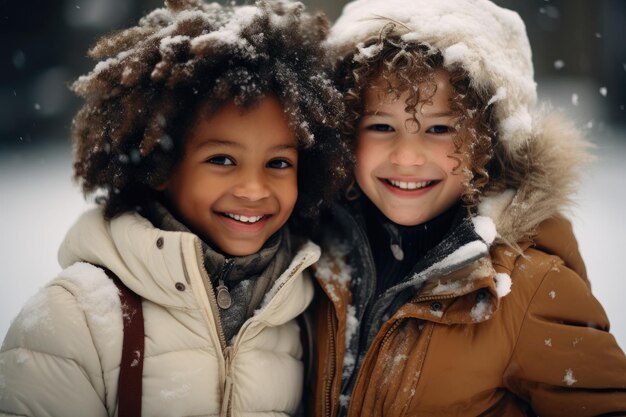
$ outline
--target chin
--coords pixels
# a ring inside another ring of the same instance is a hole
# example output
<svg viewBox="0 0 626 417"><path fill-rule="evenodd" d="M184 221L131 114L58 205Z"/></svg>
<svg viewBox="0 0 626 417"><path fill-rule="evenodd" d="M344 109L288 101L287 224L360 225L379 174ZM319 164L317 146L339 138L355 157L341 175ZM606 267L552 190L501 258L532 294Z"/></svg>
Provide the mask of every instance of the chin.
<svg viewBox="0 0 626 417"><path fill-rule="evenodd" d="M239 257L248 256L256 253L261 250L262 245L238 245L229 245L223 249L221 247L220 249L222 252L230 256L234 256Z"/></svg>
<svg viewBox="0 0 626 417"><path fill-rule="evenodd" d="M409 216L399 216L395 213L391 215L388 213L383 212L388 219L394 223L403 226L415 226L425 222L421 217Z"/></svg>
<svg viewBox="0 0 626 417"><path fill-rule="evenodd" d="M399 220L389 219L393 222L399 225L404 226L409 226L407 227L414 226L418 225L425 222L420 220L415 220L397 219Z"/></svg>

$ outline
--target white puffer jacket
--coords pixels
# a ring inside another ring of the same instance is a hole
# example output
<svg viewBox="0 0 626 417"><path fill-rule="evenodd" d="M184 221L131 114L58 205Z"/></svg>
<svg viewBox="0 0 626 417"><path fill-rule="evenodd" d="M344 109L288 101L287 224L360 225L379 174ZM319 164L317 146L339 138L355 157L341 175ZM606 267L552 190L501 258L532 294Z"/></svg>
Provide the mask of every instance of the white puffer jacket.
<svg viewBox="0 0 626 417"><path fill-rule="evenodd" d="M301 398L303 378L302 349L296 317L306 309L314 294L309 275L301 273L319 258L319 247L309 242L298 251L289 267L279 277L252 318L246 321L230 346L226 346L218 319L214 294L202 265L201 242L191 233L161 231L138 214L125 214L109 222L104 220L99 209L94 209L84 214L69 232L59 251L60 264L66 269L30 300L12 324L0 352L0 415L105 417L117 415L117 393L123 334L121 309L116 287L103 271L92 265L104 265L120 277L127 286L142 297L145 328L142 411L143 416L214 416L221 415L250 416L281 416L295 413Z"/></svg>

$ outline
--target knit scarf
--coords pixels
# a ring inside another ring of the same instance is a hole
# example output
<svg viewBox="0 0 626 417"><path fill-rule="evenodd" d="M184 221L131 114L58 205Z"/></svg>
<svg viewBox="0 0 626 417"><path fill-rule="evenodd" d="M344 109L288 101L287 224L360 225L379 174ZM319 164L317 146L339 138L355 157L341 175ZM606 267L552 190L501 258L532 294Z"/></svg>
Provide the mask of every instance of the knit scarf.
<svg viewBox="0 0 626 417"><path fill-rule="evenodd" d="M235 257L221 253L202 240L203 264L214 290L222 282L228 288L232 301L230 307L224 309L220 307L220 322L228 344L232 343L234 337L247 319L252 316L255 310L259 307L263 297L280 275L288 266L292 258L290 237L287 227L283 227L269 238L259 252L246 256ZM168 231L190 232L189 228L180 221L160 202L154 201L146 205L142 213L157 228Z"/></svg>

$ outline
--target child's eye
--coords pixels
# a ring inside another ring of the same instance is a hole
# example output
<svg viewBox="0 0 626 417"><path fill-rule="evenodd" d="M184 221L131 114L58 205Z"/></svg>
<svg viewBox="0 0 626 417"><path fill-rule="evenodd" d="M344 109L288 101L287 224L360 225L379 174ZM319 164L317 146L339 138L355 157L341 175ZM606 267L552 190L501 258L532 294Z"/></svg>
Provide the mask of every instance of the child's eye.
<svg viewBox="0 0 626 417"><path fill-rule="evenodd" d="M217 156L214 156L206 160L207 163L217 165L230 166L235 165L235 163L233 159L227 156L221 155Z"/></svg>
<svg viewBox="0 0 626 417"><path fill-rule="evenodd" d="M456 131L453 127L445 125L436 125L432 126L426 130L426 133L437 134L446 134L453 133Z"/></svg>
<svg viewBox="0 0 626 417"><path fill-rule="evenodd" d="M392 132L395 130L391 126L387 124L378 123L376 124L372 124L367 126L366 129L369 130L377 132Z"/></svg>
<svg viewBox="0 0 626 417"><path fill-rule="evenodd" d="M292 166L292 164L290 161L283 159L274 159L270 161L269 161L267 165L269 168L278 169L284 169L288 168Z"/></svg>

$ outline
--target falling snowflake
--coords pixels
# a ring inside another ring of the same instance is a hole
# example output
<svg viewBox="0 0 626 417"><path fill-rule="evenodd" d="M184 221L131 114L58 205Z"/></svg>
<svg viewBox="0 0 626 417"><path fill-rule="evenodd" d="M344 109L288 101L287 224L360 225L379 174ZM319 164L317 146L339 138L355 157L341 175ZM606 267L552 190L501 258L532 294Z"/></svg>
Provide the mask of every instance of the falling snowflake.
<svg viewBox="0 0 626 417"><path fill-rule="evenodd" d="M571 368L568 368L565 372L565 377L564 375L563 382L565 382L569 387L578 381L573 377L573 372Z"/></svg>
<svg viewBox="0 0 626 417"><path fill-rule="evenodd" d="M552 339L550 338L544 340L544 344L545 346L552 347Z"/></svg>
<svg viewBox="0 0 626 417"><path fill-rule="evenodd" d="M551 299L555 299L556 295L556 292L553 290L548 293L550 294L548 294Z"/></svg>
<svg viewBox="0 0 626 417"><path fill-rule="evenodd" d="M599 90L600 94L605 97L607 96L608 91L606 87L601 87Z"/></svg>
<svg viewBox="0 0 626 417"><path fill-rule="evenodd" d="M571 101L574 106L578 106L579 102L579 98L578 94L574 93L573 92L571 99Z"/></svg>
<svg viewBox="0 0 626 417"><path fill-rule="evenodd" d="M565 64L564 61L559 59L559 60L554 61L554 67L556 70L560 70L560 69L564 68Z"/></svg>

